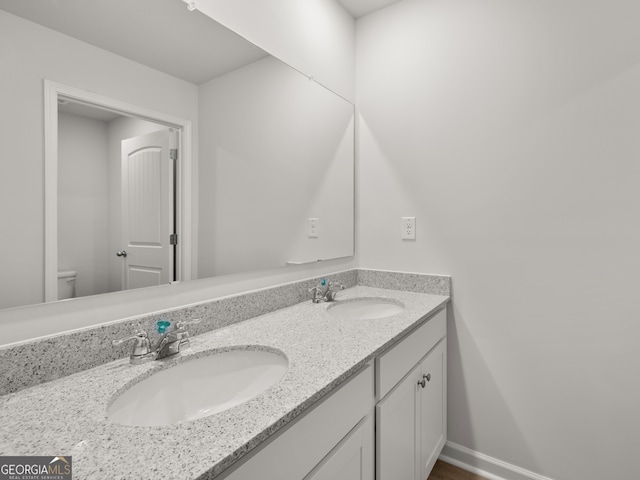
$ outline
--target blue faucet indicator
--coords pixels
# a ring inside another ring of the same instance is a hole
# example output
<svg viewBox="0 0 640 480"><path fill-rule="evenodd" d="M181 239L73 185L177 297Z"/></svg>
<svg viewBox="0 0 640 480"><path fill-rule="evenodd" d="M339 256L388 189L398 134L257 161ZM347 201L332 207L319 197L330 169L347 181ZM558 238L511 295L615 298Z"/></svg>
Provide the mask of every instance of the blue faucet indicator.
<svg viewBox="0 0 640 480"><path fill-rule="evenodd" d="M157 322L157 332L160 334L164 334L168 328L171 324L171 322L162 320L161 320Z"/></svg>

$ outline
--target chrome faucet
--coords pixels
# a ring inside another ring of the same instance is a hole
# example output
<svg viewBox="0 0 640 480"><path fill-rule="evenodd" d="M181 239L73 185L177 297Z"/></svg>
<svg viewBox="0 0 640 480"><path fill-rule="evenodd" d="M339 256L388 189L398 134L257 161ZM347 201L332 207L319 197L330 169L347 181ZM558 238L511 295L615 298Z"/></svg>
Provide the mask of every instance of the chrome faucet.
<svg viewBox="0 0 640 480"><path fill-rule="evenodd" d="M189 333L185 326L200 323L202 319L195 319L193 320L176 322L174 329L167 330L171 326L170 322L157 322L165 328L162 328L159 324L157 332L163 335L157 342L155 350L157 353L156 359L160 359L179 353L181 349L185 349L190 346Z"/></svg>
<svg viewBox="0 0 640 480"><path fill-rule="evenodd" d="M111 345L116 346L130 340L134 340L133 349L130 358L130 364L140 364L152 360L150 357L150 342L148 338L148 334L143 330L140 329L135 331L134 335L120 339L113 340Z"/></svg>
<svg viewBox="0 0 640 480"><path fill-rule="evenodd" d="M333 289L337 289L340 290L345 289L345 286L337 283L332 282L328 282L323 278L320 283L314 287L309 289L308 292L312 294L312 302L314 303L329 302L334 301L338 292Z"/></svg>
<svg viewBox="0 0 640 480"><path fill-rule="evenodd" d="M116 346L130 340L134 340L133 348L130 357L130 364L140 364L164 358L176 354L190 346L189 333L186 329L187 325L200 323L201 319L176 322L175 327L171 328L171 322L161 320L156 323L157 331L161 336L152 349L147 333L141 329L136 330L134 335L121 339L113 340L112 345Z"/></svg>

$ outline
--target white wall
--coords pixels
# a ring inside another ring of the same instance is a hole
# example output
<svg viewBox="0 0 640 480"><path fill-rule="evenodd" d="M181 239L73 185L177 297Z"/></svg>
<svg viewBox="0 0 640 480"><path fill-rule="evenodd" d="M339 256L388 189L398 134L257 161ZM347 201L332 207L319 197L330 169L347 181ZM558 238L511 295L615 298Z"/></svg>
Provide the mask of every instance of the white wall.
<svg viewBox="0 0 640 480"><path fill-rule="evenodd" d="M507 1L503 0L407 0L357 21L357 103L359 110L358 208L358 251L360 267L453 274L453 314L449 324L449 441L557 480L637 479L637 449L640 442L638 275L640 264L640 134L640 3L628 0ZM400 216L417 216L417 241L400 241Z"/></svg>
<svg viewBox="0 0 640 480"><path fill-rule="evenodd" d="M353 17L335 0L271 0L266 2L251 0L196 0L196 5L198 9L239 34L251 42L337 93L353 103L355 98L354 55L354 47L355 23Z"/></svg>
<svg viewBox="0 0 640 480"><path fill-rule="evenodd" d="M107 122L60 112L58 119L58 270L76 270L76 296L94 295L108 292L108 279L109 193L108 175L109 163L107 154L108 132Z"/></svg>
<svg viewBox="0 0 640 480"><path fill-rule="evenodd" d="M354 186L353 151L353 105L329 91L273 57L267 57L199 86L200 105L199 220L199 273L201 277L283 266L288 262L309 262L325 258L345 257L353 254L353 194ZM307 218L319 218L319 237L309 238L307 232Z"/></svg>

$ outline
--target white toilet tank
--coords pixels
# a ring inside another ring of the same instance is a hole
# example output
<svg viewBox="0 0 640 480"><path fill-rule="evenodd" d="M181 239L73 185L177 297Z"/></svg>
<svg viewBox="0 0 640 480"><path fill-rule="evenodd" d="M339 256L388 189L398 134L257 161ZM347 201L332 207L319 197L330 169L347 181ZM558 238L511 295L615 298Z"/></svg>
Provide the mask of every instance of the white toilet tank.
<svg viewBox="0 0 640 480"><path fill-rule="evenodd" d="M75 294L76 277L77 271L58 271L58 298L59 300L71 298L75 298L76 292Z"/></svg>

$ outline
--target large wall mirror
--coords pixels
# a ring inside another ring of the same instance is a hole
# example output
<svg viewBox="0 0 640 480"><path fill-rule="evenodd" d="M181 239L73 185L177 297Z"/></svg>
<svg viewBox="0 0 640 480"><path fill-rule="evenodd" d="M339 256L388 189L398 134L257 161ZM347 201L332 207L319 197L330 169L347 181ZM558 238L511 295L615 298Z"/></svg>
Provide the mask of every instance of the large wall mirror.
<svg viewBox="0 0 640 480"><path fill-rule="evenodd" d="M1 244L0 309L180 281L275 268L354 255L354 105L195 10L190 12L183 0L0 0L0 92L4 105L0 128L3 154L0 180ZM55 140L45 143L45 129Z"/></svg>

